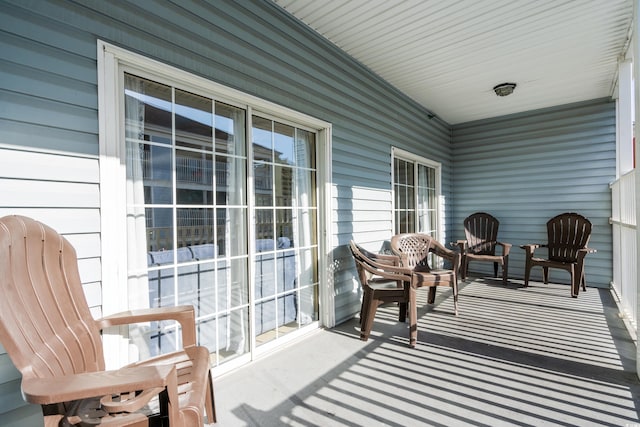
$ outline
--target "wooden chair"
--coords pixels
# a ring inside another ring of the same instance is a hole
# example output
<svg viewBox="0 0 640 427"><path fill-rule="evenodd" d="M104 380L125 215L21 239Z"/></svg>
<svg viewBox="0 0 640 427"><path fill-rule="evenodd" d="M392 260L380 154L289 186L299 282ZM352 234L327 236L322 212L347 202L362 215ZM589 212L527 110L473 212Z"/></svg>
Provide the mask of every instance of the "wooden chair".
<svg viewBox="0 0 640 427"><path fill-rule="evenodd" d="M502 266L502 273L503 285L507 285L508 273L508 261L511 244L497 241L499 222L496 218L487 213L481 212L477 212L464 219L464 225L466 240L458 240L455 244L460 248L461 258L461 274L463 281L468 276L468 265L470 261L474 261L493 262L494 268L494 277L498 277L498 265ZM496 255L496 247L501 246L501 254Z"/></svg>
<svg viewBox="0 0 640 427"><path fill-rule="evenodd" d="M400 257L402 266L412 270L412 282L415 287L429 287L428 303L432 305L435 301L436 286L442 286L451 287L453 291L455 315L458 316L458 285L457 274L460 264L460 254L445 248L442 244L427 234L417 234L407 233L393 236L390 243L392 251ZM429 263L429 258L433 255L437 256L449 261L452 269L432 269Z"/></svg>
<svg viewBox="0 0 640 427"><path fill-rule="evenodd" d="M210 372L209 351L204 347L196 345L195 315L193 307L185 306L131 311L94 320L89 310L79 276L75 250L67 240L49 227L32 219L20 216L7 216L0 219L0 339L9 356L22 375L21 389L26 402L42 405L45 426L74 425L131 426L164 425L187 427L204 425L204 409L210 423L215 421L212 381ZM162 320L176 320L181 324L183 350L158 356L117 370L106 371L100 329L111 326Z"/></svg>
<svg viewBox="0 0 640 427"><path fill-rule="evenodd" d="M586 291L586 286L584 270L584 259L587 254L596 252L596 250L587 247L592 229L592 224L588 219L578 213L564 213L551 218L547 223L548 244L530 244L521 246L526 252L525 279L524 285L528 287L531 269L536 266L542 266L544 284L548 283L548 274L549 268L556 268L563 269L569 272L571 276L571 294L575 299L578 295L580 286ZM534 253L537 248L548 248L548 255L547 259L534 257Z"/></svg>
<svg viewBox="0 0 640 427"><path fill-rule="evenodd" d="M360 314L361 332L360 338L364 341L368 340L371 331L378 306L383 303L394 302L400 303L399 321L404 322L407 314L407 307L409 307L410 334L416 328L415 289L411 290L411 273L399 267L399 257L391 255L374 254L357 245L354 241L350 241L350 248L355 262L358 275L363 291L363 300ZM415 346L415 341L410 341L410 346Z"/></svg>

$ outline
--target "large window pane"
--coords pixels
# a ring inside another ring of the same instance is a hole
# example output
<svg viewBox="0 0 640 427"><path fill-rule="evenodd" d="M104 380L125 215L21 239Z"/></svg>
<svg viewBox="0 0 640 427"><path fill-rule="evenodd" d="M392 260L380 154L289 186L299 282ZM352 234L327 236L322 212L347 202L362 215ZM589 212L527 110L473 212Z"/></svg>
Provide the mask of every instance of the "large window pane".
<svg viewBox="0 0 640 427"><path fill-rule="evenodd" d="M273 142L272 121L257 116L253 116L252 121L252 130L254 159L260 161L273 162Z"/></svg>
<svg viewBox="0 0 640 427"><path fill-rule="evenodd" d="M273 190L272 165L259 163L254 163L254 194L256 206L273 206L274 202L273 199L274 195Z"/></svg>
<svg viewBox="0 0 640 427"><path fill-rule="evenodd" d="M219 153L224 153L239 156L245 156L246 150L245 145L245 119L246 115L245 110L222 103L216 101L215 108L215 125L216 129L215 134L215 151Z"/></svg>
<svg viewBox="0 0 640 427"><path fill-rule="evenodd" d="M175 121L176 145L191 148L212 150L213 122L213 104L212 99L175 89L175 113L174 117Z"/></svg>
<svg viewBox="0 0 640 427"><path fill-rule="evenodd" d="M310 257L317 254L317 215L315 179L315 134L293 126L254 116L253 121L254 157L254 177L256 256L254 263L255 273L256 317L254 325L258 345L268 342L300 328L304 323L299 321L300 289L314 284L317 276L317 258ZM317 298L310 302L312 313L317 309ZM301 252L295 248L308 248Z"/></svg>
<svg viewBox="0 0 640 427"><path fill-rule="evenodd" d="M196 250L200 259L208 259L213 258L216 251L214 246L215 240L213 225L214 213L213 209L193 208L176 208L177 222L177 248L187 248L183 257L185 261L191 261Z"/></svg>
<svg viewBox="0 0 640 427"><path fill-rule="evenodd" d="M295 151L296 165L301 168L311 168L315 169L316 162L315 159L315 134L311 132L301 129L297 129L296 134Z"/></svg>
<svg viewBox="0 0 640 427"><path fill-rule="evenodd" d="M276 122L274 125L274 163L280 163L294 165L296 164L296 157L294 147L295 128Z"/></svg>
<svg viewBox="0 0 640 427"><path fill-rule="evenodd" d="M180 150L176 150L176 169L177 203L182 204L204 205L213 204L213 158L211 154L199 152Z"/></svg>
<svg viewBox="0 0 640 427"><path fill-rule="evenodd" d="M275 166L275 179L274 183L275 205L278 206L292 206L293 200L292 201L294 191L293 178L294 170L289 167Z"/></svg>

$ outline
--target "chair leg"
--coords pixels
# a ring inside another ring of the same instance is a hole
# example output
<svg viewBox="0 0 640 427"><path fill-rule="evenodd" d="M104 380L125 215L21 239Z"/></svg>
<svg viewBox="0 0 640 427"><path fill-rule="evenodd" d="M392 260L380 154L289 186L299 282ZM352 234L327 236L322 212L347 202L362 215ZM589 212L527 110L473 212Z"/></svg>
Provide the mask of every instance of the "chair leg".
<svg viewBox="0 0 640 427"><path fill-rule="evenodd" d="M494 278L497 278L498 276L498 263L496 262L493 263L494 269Z"/></svg>
<svg viewBox="0 0 640 427"><path fill-rule="evenodd" d="M373 324L375 315L379 301L374 298L372 293L367 294L367 310L364 318L361 324L361 334L360 339L364 341L368 340Z"/></svg>
<svg viewBox="0 0 640 427"><path fill-rule="evenodd" d="M453 296L454 300L454 310L455 316L458 316L458 286L456 282L455 281L452 285Z"/></svg>
<svg viewBox="0 0 640 427"><path fill-rule="evenodd" d="M503 281L503 285L506 286L508 281L508 256L506 257L504 257L502 267Z"/></svg>
<svg viewBox="0 0 640 427"><path fill-rule="evenodd" d="M428 304L433 304L435 301L436 290L436 286L430 286L428 292Z"/></svg>
<svg viewBox="0 0 640 427"><path fill-rule="evenodd" d="M399 308L399 322L405 322L407 317L407 306L408 304L404 302L400 302L399 304L398 302Z"/></svg>
<svg viewBox="0 0 640 427"><path fill-rule="evenodd" d="M369 292L365 291L362 298L361 308L360 315L359 324L363 327L367 316L369 312L370 297Z"/></svg>
<svg viewBox="0 0 640 427"><path fill-rule="evenodd" d="M207 418L208 423L216 423L217 419L215 406L215 402L213 384L212 377L210 369L208 375L208 379L207 394L205 404L205 410Z"/></svg>
<svg viewBox="0 0 640 427"><path fill-rule="evenodd" d="M412 349L416 346L417 340L417 312L416 295L416 291L415 287L409 287L409 301L408 306L409 314L409 330L410 334L409 345Z"/></svg>
<svg viewBox="0 0 640 427"><path fill-rule="evenodd" d="M465 256L464 259L462 261L461 270L462 280L466 280L467 274L468 264L468 260Z"/></svg>
<svg viewBox="0 0 640 427"><path fill-rule="evenodd" d="M527 260L525 267L525 268L524 287L528 287L530 275L531 268L532 268L528 261Z"/></svg>
<svg viewBox="0 0 640 427"><path fill-rule="evenodd" d="M543 267L543 282L544 284L548 284L549 268L547 267Z"/></svg>
<svg viewBox="0 0 640 427"><path fill-rule="evenodd" d="M582 277L577 277L579 273L576 271L575 267L572 266L570 271L571 277L571 294L573 298L577 298L578 296L580 286L581 278Z"/></svg>

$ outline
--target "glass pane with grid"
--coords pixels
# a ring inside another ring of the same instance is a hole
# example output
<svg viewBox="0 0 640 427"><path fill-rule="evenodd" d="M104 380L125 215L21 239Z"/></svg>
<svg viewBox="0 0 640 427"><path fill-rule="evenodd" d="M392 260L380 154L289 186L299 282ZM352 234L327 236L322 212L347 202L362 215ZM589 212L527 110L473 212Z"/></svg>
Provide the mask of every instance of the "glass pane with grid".
<svg viewBox="0 0 640 427"><path fill-rule="evenodd" d="M315 134L299 128L255 115L252 120L255 214L254 231L256 238L256 252L254 260L254 284L255 304L254 334L258 346L274 340L297 330L313 321L318 320L318 305L317 294L308 291L317 287L317 262L309 260L308 253L317 254L317 209L315 191ZM300 300L302 295L306 298L304 307Z"/></svg>

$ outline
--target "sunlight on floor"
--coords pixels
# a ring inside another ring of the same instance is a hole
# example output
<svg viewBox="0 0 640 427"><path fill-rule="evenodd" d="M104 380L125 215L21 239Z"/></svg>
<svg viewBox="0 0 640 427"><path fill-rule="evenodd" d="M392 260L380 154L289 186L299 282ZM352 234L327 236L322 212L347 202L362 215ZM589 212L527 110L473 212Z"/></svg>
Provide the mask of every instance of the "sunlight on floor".
<svg viewBox="0 0 640 427"><path fill-rule="evenodd" d="M232 399L226 395L221 403L221 426L330 426L485 425L496 426L529 425L585 426L606 425L625 426L638 421L640 384L624 356L630 342L613 340L612 331L620 336L619 323L612 322L605 291L591 289L574 299L565 285L533 283L526 289L516 281L505 287L490 279L478 279L461 287L459 317L454 316L450 290L439 290L435 305L426 305L426 290L418 292L418 343L415 349L408 348L408 326L397 322L398 308L392 304L379 307L370 341L360 342L357 318L319 334L221 379L217 393L245 392Z"/></svg>

